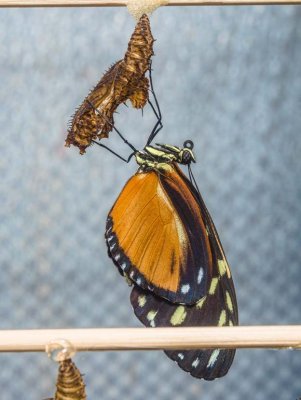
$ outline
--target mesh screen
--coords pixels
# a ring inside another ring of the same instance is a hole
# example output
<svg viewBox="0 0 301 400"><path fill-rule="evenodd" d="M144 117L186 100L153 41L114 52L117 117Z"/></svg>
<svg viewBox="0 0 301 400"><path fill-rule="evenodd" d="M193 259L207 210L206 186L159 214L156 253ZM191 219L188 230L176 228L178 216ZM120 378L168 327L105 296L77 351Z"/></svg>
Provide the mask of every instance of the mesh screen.
<svg viewBox="0 0 301 400"><path fill-rule="evenodd" d="M76 148L63 148L69 116L108 66L123 56L135 23L124 9L4 9L0 10L0 69L1 183L0 233L1 243L0 328L91 327L140 326L131 309L128 288L107 256L103 235L106 215L125 182L135 170L134 162L127 166L110 154L95 146L80 157ZM187 139L193 139L198 162L193 169L201 191L218 229L231 265L237 291L241 324L299 324L301 316L300 301L301 155L301 39L300 8L292 7L162 8L151 19L153 34L156 39L153 77L165 124L157 141L181 145ZM229 374L225 378L209 383L196 380L187 375L160 352L117 352L77 354L75 360L84 374L89 399L158 399L162 400L203 399L298 399L301 395L301 355L291 351L239 350ZM57 366L41 354L0 354L0 375L1 397L7 400L26 399L42 399L53 395ZM140 112L121 108L115 120L118 127L139 149L143 146L154 122L153 112L146 108L143 119ZM123 155L129 154L127 147L112 137L111 145Z"/></svg>

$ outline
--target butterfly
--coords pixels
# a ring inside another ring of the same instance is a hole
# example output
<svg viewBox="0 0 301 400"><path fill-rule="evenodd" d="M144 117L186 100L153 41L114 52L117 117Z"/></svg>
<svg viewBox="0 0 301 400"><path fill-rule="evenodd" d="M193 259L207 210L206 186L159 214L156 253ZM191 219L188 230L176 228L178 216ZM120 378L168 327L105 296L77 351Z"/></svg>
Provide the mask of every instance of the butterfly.
<svg viewBox="0 0 301 400"><path fill-rule="evenodd" d="M234 286L229 266L216 229L193 175L191 165L195 160L192 141L187 140L182 147L165 144L151 145L154 138L163 127L161 111L153 88L150 68L150 87L155 103L148 101L157 119L156 123L143 150L139 151L119 134L124 141L133 151L127 160L107 147L106 148L127 163L133 156L138 164L138 171L128 180L108 214L105 235L109 256L117 267L119 271L133 287L130 299L136 316L146 326L152 327L203 326L230 326L238 324L238 313ZM195 377L210 380L224 376L230 368L236 351L231 349L185 350L178 351L166 351L167 356L178 363L180 367ZM188 178L183 172L179 165L188 166ZM104 147L100 142L94 142Z"/></svg>
<svg viewBox="0 0 301 400"><path fill-rule="evenodd" d="M154 39L152 35L148 16L144 13L138 22L128 44L128 48L123 59L115 63L104 75L95 87L89 94L75 113L70 124L66 141L66 146L74 145L79 148L81 154L85 153L86 148L96 139L108 138L109 132L114 128L114 122L113 115L119 105L129 100L134 108L141 109L144 107L148 99L149 82L145 74L150 68L150 60L153 53L153 47Z"/></svg>
<svg viewBox="0 0 301 400"><path fill-rule="evenodd" d="M187 164L194 159L191 149L186 147L182 150L174 146L161 145L160 147L146 146L143 152L135 152L135 157L140 169L126 184L110 212L107 220L106 237L110 256L122 271L141 288L150 290L157 295L175 303L193 304L207 293L213 270L213 263L206 223L202 217L201 209L188 181L176 163L177 160Z"/></svg>
<svg viewBox="0 0 301 400"><path fill-rule="evenodd" d="M167 145L146 146L144 151L134 154L139 167L137 172L126 184L108 215L105 235L109 254L121 273L134 284L131 295L131 301L135 314L144 325L152 327L159 326L230 326L239 324L235 292L230 270L219 238L215 226L199 191L179 168L178 164L190 165L195 160L192 150L193 145L191 141L186 141L183 148ZM167 355L178 363L180 367L195 377L211 380L226 374L233 361L235 350L214 350L165 351Z"/></svg>

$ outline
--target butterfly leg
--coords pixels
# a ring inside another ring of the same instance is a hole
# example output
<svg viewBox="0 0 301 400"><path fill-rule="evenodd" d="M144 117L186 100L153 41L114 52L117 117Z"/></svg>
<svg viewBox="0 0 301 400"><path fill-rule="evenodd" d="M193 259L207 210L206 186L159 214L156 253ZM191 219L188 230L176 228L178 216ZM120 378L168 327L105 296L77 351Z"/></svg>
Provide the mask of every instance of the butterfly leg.
<svg viewBox="0 0 301 400"><path fill-rule="evenodd" d="M162 117L162 116L158 100L157 99L154 89L152 77L152 61L150 61L149 76L151 92L154 98L157 109L156 111L153 107L153 109L155 114L160 121L161 123Z"/></svg>
<svg viewBox="0 0 301 400"><path fill-rule="evenodd" d="M147 145L149 145L153 140L158 133L163 127L163 125L161 121L161 116L158 116L154 107L152 103L148 100L148 102L153 110L158 119L147 141Z"/></svg>
<svg viewBox="0 0 301 400"><path fill-rule="evenodd" d="M155 102L156 108L155 107L149 99L148 102L157 118L157 121L152 131L149 136L148 140L147 141L147 145L149 145L158 133L163 127L162 120L162 116L159 104L154 90L152 78L152 74L151 61L150 63L149 74L150 86L150 90L153 96Z"/></svg>
<svg viewBox="0 0 301 400"><path fill-rule="evenodd" d="M136 151L133 151L129 156L127 159L123 157L116 152L112 150L112 149L105 145L94 140L92 140L92 142L103 148L104 148L110 152L123 161L127 163L129 163L129 162L134 155L135 155Z"/></svg>
<svg viewBox="0 0 301 400"><path fill-rule="evenodd" d="M131 159L136 153L134 150L129 156L127 160L127 162L128 164Z"/></svg>

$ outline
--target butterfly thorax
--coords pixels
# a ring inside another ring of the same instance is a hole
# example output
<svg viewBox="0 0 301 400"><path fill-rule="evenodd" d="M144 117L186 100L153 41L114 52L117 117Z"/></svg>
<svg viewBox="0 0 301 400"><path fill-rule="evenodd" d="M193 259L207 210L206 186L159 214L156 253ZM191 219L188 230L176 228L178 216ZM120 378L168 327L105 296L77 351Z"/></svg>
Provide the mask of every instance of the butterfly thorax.
<svg viewBox="0 0 301 400"><path fill-rule="evenodd" d="M184 143L184 147L182 148L175 146L164 144L157 144L156 147L152 146L146 146L143 150L136 153L135 155L136 161L140 167L140 170L143 171L152 169L159 170L165 170L169 168L171 163L177 163L186 165L192 163L190 162L195 162L195 158L190 143L193 142L188 141ZM186 143L190 145L189 147L185 145Z"/></svg>

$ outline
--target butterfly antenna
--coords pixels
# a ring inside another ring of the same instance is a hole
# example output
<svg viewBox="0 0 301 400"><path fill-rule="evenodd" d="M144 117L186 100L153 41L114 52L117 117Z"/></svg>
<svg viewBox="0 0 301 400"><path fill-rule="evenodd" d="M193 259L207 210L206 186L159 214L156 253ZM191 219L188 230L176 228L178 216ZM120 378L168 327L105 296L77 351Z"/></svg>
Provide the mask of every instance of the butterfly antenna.
<svg viewBox="0 0 301 400"><path fill-rule="evenodd" d="M133 152L137 152L137 150L132 144L128 142L118 129L108 120L106 116L99 111L91 102L87 99L88 104L93 108L93 110L99 114L112 128L120 137L126 145L127 144L133 151ZM103 144L102 146L104 146Z"/></svg>
<svg viewBox="0 0 301 400"><path fill-rule="evenodd" d="M156 96L153 84L152 75L152 61L150 61L149 74L150 86L152 95L153 95L157 109L157 113L155 110L156 117L160 119L162 118L162 116L160 108L159 103Z"/></svg>
<svg viewBox="0 0 301 400"><path fill-rule="evenodd" d="M200 191L195 178L192 171L191 164L189 164L188 167L189 179L192 184L196 190L199 196L200 198L201 196Z"/></svg>
<svg viewBox="0 0 301 400"><path fill-rule="evenodd" d="M163 127L163 125L161 121L161 118L159 118L156 123L147 141L147 145L149 145L153 140L158 133ZM149 99L148 102L157 117L157 114L155 109L153 105Z"/></svg>

